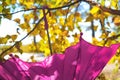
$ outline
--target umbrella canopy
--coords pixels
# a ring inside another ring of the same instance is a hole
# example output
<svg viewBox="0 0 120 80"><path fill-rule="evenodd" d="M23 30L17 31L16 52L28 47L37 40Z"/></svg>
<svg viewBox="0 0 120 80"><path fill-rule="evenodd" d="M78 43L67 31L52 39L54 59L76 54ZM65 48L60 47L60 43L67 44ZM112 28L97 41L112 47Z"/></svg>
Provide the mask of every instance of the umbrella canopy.
<svg viewBox="0 0 120 80"><path fill-rule="evenodd" d="M64 54L55 54L51 56L50 56L43 61L41 62L27 62L23 61L20 59L13 56L9 59L3 63L1 61L0 66L0 80L94 80L99 74L107 63L116 52L117 49L120 45L120 44L116 44L112 45L109 47L102 47L93 45L85 41L84 39L80 38L80 42L73 46L71 46L66 49Z"/></svg>

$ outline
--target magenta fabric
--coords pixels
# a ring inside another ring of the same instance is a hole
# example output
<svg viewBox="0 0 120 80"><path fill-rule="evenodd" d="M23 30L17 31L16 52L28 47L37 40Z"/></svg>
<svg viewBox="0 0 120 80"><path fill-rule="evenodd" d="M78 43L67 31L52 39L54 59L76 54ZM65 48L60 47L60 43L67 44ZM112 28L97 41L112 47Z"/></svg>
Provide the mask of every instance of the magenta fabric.
<svg viewBox="0 0 120 80"><path fill-rule="evenodd" d="M93 45L87 42L81 38L80 37L80 42L77 43L77 44L66 49L64 54L55 54L45 59L44 61L40 62L25 62L16 57L12 56L12 58L7 60L7 61L3 63L1 61L0 66L0 80L95 80L95 79L99 74L107 63L116 52L117 49L120 45L120 44L116 44L112 45L109 47L102 47Z"/></svg>

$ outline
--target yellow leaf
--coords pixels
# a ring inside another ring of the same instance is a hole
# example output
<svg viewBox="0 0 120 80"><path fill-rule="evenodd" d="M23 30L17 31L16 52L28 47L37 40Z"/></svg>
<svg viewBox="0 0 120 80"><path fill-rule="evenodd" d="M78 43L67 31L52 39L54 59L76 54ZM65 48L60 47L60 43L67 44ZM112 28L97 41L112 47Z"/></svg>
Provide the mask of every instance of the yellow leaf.
<svg viewBox="0 0 120 80"><path fill-rule="evenodd" d="M59 20L60 24L63 25L64 25L64 18L60 17Z"/></svg>
<svg viewBox="0 0 120 80"><path fill-rule="evenodd" d="M20 24L20 20L21 19L18 18L14 19L14 21Z"/></svg>
<svg viewBox="0 0 120 80"><path fill-rule="evenodd" d="M115 36L117 34L115 32L111 32L110 35L111 36Z"/></svg>
<svg viewBox="0 0 120 80"><path fill-rule="evenodd" d="M61 11L62 15L65 15L69 12L71 11L67 9L64 10L60 9L60 13Z"/></svg>
<svg viewBox="0 0 120 80"><path fill-rule="evenodd" d="M81 22L82 20L82 18L80 17L76 17L76 21L78 22Z"/></svg>
<svg viewBox="0 0 120 80"><path fill-rule="evenodd" d="M67 22L68 29L71 31L73 31L74 27L74 23L72 21L68 21L70 22Z"/></svg>
<svg viewBox="0 0 120 80"><path fill-rule="evenodd" d="M120 16L115 16L117 17L114 17L113 21L115 25L119 26L120 24Z"/></svg>
<svg viewBox="0 0 120 80"><path fill-rule="evenodd" d="M55 34L60 34L61 32L60 27L59 29L59 25L55 25L52 27L52 31L51 29L50 34L54 35Z"/></svg>
<svg viewBox="0 0 120 80"><path fill-rule="evenodd" d="M43 16L43 11L41 10L39 10L40 16L38 17L42 18Z"/></svg>
<svg viewBox="0 0 120 80"><path fill-rule="evenodd" d="M23 52L22 48L21 50L22 42L16 42L16 45L15 46L20 53L22 54Z"/></svg>
<svg viewBox="0 0 120 80"><path fill-rule="evenodd" d="M27 32L30 32L31 30L31 28L29 26L27 29Z"/></svg>
<svg viewBox="0 0 120 80"><path fill-rule="evenodd" d="M99 37L102 38L106 38L108 36L104 33L101 33L103 34Z"/></svg>
<svg viewBox="0 0 120 80"><path fill-rule="evenodd" d="M115 57L117 56L113 56L108 63L109 64L116 62L115 61Z"/></svg>
<svg viewBox="0 0 120 80"><path fill-rule="evenodd" d="M73 15L75 14L70 14L70 15L67 20L68 20L68 22L73 20L75 16Z"/></svg>
<svg viewBox="0 0 120 80"><path fill-rule="evenodd" d="M60 4L62 1L63 0L55 0L56 4L55 3L56 6Z"/></svg>
<svg viewBox="0 0 120 80"><path fill-rule="evenodd" d="M53 28L54 24L58 23L56 21L56 17L55 19L53 16L48 18L50 18L48 21L51 27L52 26Z"/></svg>
<svg viewBox="0 0 120 80"><path fill-rule="evenodd" d="M97 13L100 9L96 6L94 6L90 11L91 14L93 15Z"/></svg>
<svg viewBox="0 0 120 80"><path fill-rule="evenodd" d="M4 17L11 20L12 16L10 15L5 15Z"/></svg>
<svg viewBox="0 0 120 80"><path fill-rule="evenodd" d="M64 0L65 3L69 1L68 0Z"/></svg>
<svg viewBox="0 0 120 80"><path fill-rule="evenodd" d="M25 22L30 23L28 22L32 19L30 18L34 18L36 16L32 13L28 13L30 14L24 14L24 18Z"/></svg>
<svg viewBox="0 0 120 80"><path fill-rule="evenodd" d="M26 29L30 27L29 24L25 23L19 25L22 29Z"/></svg>
<svg viewBox="0 0 120 80"><path fill-rule="evenodd" d="M80 22L82 19L80 13L76 12L74 15L77 22Z"/></svg>
<svg viewBox="0 0 120 80"><path fill-rule="evenodd" d="M106 12L104 12L104 15L107 17L111 15L110 13Z"/></svg>
<svg viewBox="0 0 120 80"><path fill-rule="evenodd" d="M68 36L68 31L66 30L62 32L63 37L64 36Z"/></svg>
<svg viewBox="0 0 120 80"><path fill-rule="evenodd" d="M94 27L95 32L98 28L98 26L94 26Z"/></svg>
<svg viewBox="0 0 120 80"><path fill-rule="evenodd" d="M63 15L61 11L62 10L59 10L54 13L57 15L62 16Z"/></svg>
<svg viewBox="0 0 120 80"><path fill-rule="evenodd" d="M77 37L75 38L79 38L80 34L75 33L76 34L72 35L74 38Z"/></svg>
<svg viewBox="0 0 120 80"><path fill-rule="evenodd" d="M9 5L11 1L10 0L6 0L6 3Z"/></svg>
<svg viewBox="0 0 120 80"><path fill-rule="evenodd" d="M117 8L118 0L112 0L111 2L111 6L115 8Z"/></svg>
<svg viewBox="0 0 120 80"><path fill-rule="evenodd" d="M98 40L96 38L92 38L92 43L97 45L98 44Z"/></svg>
<svg viewBox="0 0 120 80"><path fill-rule="evenodd" d="M32 37L34 34L34 36L39 34L39 30L37 29L36 29L31 33Z"/></svg>
<svg viewBox="0 0 120 80"><path fill-rule="evenodd" d="M39 33L42 38L45 39L46 33L45 35L45 30L40 30L40 33Z"/></svg>
<svg viewBox="0 0 120 80"><path fill-rule="evenodd" d="M17 35L12 35L11 38L14 42L15 41L17 37Z"/></svg>
<svg viewBox="0 0 120 80"><path fill-rule="evenodd" d="M31 18L32 17L28 14L24 14L24 18L25 22L29 23L29 22Z"/></svg>
<svg viewBox="0 0 120 80"><path fill-rule="evenodd" d="M24 0L19 0L19 1L21 4L24 3Z"/></svg>
<svg viewBox="0 0 120 80"><path fill-rule="evenodd" d="M50 49L49 48L45 48L44 50L45 52L45 56L48 56L50 53Z"/></svg>
<svg viewBox="0 0 120 80"><path fill-rule="evenodd" d="M73 15L76 17L80 17L80 13L77 12Z"/></svg>
<svg viewBox="0 0 120 80"><path fill-rule="evenodd" d="M16 0L11 0L11 4L15 4L16 2Z"/></svg>
<svg viewBox="0 0 120 80"><path fill-rule="evenodd" d="M10 35L6 35L6 37L4 37L10 39L12 37Z"/></svg>
<svg viewBox="0 0 120 80"><path fill-rule="evenodd" d="M0 40L0 44L6 44L8 40L8 38L6 37L1 37Z"/></svg>
<svg viewBox="0 0 120 80"><path fill-rule="evenodd" d="M31 8L33 6L33 2L27 2L27 1L23 4L25 4L27 9Z"/></svg>
<svg viewBox="0 0 120 80"><path fill-rule="evenodd" d="M105 0L101 0L101 5L104 6L105 4Z"/></svg>
<svg viewBox="0 0 120 80"><path fill-rule="evenodd" d="M87 17L86 22L91 22L93 20L93 16L91 15Z"/></svg>

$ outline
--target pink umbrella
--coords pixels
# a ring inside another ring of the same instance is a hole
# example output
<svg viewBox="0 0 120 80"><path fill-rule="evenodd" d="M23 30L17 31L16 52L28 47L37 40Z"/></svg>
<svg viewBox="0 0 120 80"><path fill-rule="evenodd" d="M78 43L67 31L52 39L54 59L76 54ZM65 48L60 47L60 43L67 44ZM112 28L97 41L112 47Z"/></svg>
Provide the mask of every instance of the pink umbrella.
<svg viewBox="0 0 120 80"><path fill-rule="evenodd" d="M93 45L87 42L81 38L80 37L80 42L77 43L77 44L66 49L64 54L55 54L45 59L44 61L40 62L25 62L21 60L20 59L13 56L11 56L12 58L7 60L7 61L3 63L1 61L0 66L0 80L95 80L95 79L99 74L107 63L116 52L117 49L120 45L120 44L116 44L112 45L109 47L102 47Z"/></svg>

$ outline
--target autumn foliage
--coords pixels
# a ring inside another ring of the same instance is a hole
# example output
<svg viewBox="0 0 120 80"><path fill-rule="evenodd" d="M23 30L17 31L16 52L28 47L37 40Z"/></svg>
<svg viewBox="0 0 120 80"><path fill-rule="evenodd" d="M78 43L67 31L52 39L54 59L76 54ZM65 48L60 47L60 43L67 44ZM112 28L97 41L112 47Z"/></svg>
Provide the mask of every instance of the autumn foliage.
<svg viewBox="0 0 120 80"><path fill-rule="evenodd" d="M2 59L3 57L11 52L21 52L19 53L27 52L42 53L46 56L50 55L50 45L51 47L52 53L63 53L68 46L73 45L79 41L80 32L83 32L83 29L80 27L85 27L87 32L87 30L91 32L92 42L95 45L104 46L108 46L115 43L119 43L120 41L119 37L120 35L120 1L118 0L112 0L108 1L104 0L57 0L0 0L0 20L1 22L4 18L15 22L19 28L16 29L16 34L12 35L7 35L4 37L0 37L0 44L4 44L5 45L9 43L13 43L13 45L10 45L6 47L7 48L1 46L0 55ZM49 7L45 9L46 18L48 23L48 28L49 38L48 37L47 32L45 28L45 24L43 10L43 6ZM32 44L24 45L23 46L22 41L27 37L33 37L33 40ZM116 61L120 62L120 51L118 50L115 57L111 60L112 63ZM27 33L25 36L18 41L17 39L20 34L21 36L21 33L19 33L19 29L21 29ZM84 23L85 25L87 21L91 24L88 27L79 25L79 23ZM17 14L22 14L22 17L12 17ZM36 42L36 36L40 36L40 40ZM87 10L82 6L85 6L86 4L89 9ZM74 39L72 40L74 41L70 41L70 38ZM98 32L101 35L97 36ZM96 24L96 20L98 23L100 24ZM83 12L81 11L84 10Z"/></svg>

